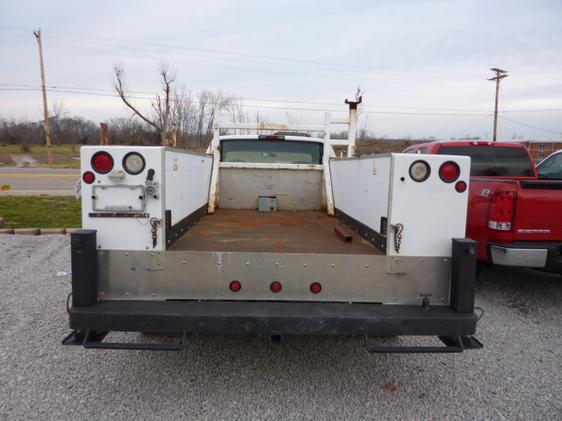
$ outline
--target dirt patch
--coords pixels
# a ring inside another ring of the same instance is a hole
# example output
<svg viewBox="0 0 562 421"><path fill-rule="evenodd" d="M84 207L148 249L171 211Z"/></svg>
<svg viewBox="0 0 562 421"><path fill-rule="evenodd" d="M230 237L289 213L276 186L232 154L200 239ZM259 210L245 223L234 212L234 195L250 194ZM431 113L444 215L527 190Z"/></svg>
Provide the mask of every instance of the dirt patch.
<svg viewBox="0 0 562 421"><path fill-rule="evenodd" d="M0 165L13 165L14 163L12 159L11 154L7 152L0 152Z"/></svg>

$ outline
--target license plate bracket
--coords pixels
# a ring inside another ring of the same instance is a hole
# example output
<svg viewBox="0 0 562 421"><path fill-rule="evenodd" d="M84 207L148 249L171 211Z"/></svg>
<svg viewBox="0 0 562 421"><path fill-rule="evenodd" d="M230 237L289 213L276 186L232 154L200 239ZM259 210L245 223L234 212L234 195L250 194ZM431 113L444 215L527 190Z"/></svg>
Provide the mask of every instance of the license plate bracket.
<svg viewBox="0 0 562 421"><path fill-rule="evenodd" d="M92 206L93 210L99 212L145 212L145 190L144 185L93 185Z"/></svg>

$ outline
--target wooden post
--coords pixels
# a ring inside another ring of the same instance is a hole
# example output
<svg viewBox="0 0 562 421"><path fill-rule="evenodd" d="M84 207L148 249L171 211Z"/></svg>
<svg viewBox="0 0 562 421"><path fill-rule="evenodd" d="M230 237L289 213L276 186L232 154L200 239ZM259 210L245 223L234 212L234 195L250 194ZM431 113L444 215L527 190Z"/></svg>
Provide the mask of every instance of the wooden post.
<svg viewBox="0 0 562 421"><path fill-rule="evenodd" d="M107 123L101 122L100 125L100 144L103 145L109 145L109 129Z"/></svg>
<svg viewBox="0 0 562 421"><path fill-rule="evenodd" d="M176 123L172 123L171 128L170 134L171 138L168 142L168 145L172 147L176 148L177 144L177 127Z"/></svg>

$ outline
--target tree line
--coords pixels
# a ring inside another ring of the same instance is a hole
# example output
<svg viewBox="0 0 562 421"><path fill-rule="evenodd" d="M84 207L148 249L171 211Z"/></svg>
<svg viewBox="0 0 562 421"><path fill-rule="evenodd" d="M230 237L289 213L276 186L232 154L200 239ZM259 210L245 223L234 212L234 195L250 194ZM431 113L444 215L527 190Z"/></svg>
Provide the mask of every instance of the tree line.
<svg viewBox="0 0 562 421"><path fill-rule="evenodd" d="M176 83L175 74L163 65L160 72L162 92L149 101L151 106L146 112L136 103L137 98L129 95L123 66L114 66L114 85L115 91L130 112L129 117L111 119L107 122L110 133L110 143L115 144L158 145L165 144L170 137L172 125L176 127L176 143L178 147L191 148L205 148L212 136L213 125L219 116L226 114L232 121L243 123L253 121L260 123L264 122L259 113L252 117L243 110L242 100L234 95L206 89L196 94L182 85ZM66 111L63 102L53 104L49 120L53 145L72 144L98 144L100 139L100 129L98 123L78 116L72 116ZM7 119L0 117L0 144L18 144L25 150L34 145L45 144L42 121L31 121L23 119Z"/></svg>
<svg viewBox="0 0 562 421"><path fill-rule="evenodd" d="M214 122L221 117L236 123L267 123L266 119L258 112L252 115L245 111L242 98L235 95L206 89L195 94L184 85L176 83L176 74L165 65L161 65L159 72L161 84L161 92L149 99L150 106L147 111L138 105L139 98L131 95L127 85L125 70L123 66L117 64L113 69L114 78L113 85L116 93L130 113L129 117L111 119L107 122L109 129L111 144L157 145L166 145L174 130L177 147L202 150L206 148L211 138ZM98 144L100 140L100 128L98 123L79 116L71 116L61 101L53 104L49 119L53 145L78 144ZM42 121L7 119L0 118L0 144L18 144L24 152L32 146L45 144ZM385 136L375 137L365 126L358 129L358 148L375 152L392 150L414 142L412 139L389 139ZM301 123L301 118L287 112L286 117L288 124L297 125ZM332 133L332 138L347 138L347 132ZM375 140L379 145L372 145ZM424 140L434 140L432 137Z"/></svg>

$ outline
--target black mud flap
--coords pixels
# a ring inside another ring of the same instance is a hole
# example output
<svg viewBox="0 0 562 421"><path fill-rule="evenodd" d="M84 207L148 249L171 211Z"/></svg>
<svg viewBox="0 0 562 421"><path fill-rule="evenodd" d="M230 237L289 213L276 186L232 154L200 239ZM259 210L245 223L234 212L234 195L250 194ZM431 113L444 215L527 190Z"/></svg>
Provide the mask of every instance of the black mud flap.
<svg viewBox="0 0 562 421"><path fill-rule="evenodd" d="M364 337L364 346L367 352L372 353L459 353L465 350L478 349L482 349L483 347L482 343L477 339L471 336L465 336L449 337L437 336L443 342L444 346L377 346L369 344L369 338L366 334Z"/></svg>
<svg viewBox="0 0 562 421"><path fill-rule="evenodd" d="M131 350L169 351L181 351L185 350L187 342L187 332L184 331L181 335L180 342L175 344L165 343L139 343L117 342L103 342L103 340L109 332L95 332L88 330L85 332L74 331L67 336L62 342L63 345L80 345L85 348L94 349L108 349Z"/></svg>

